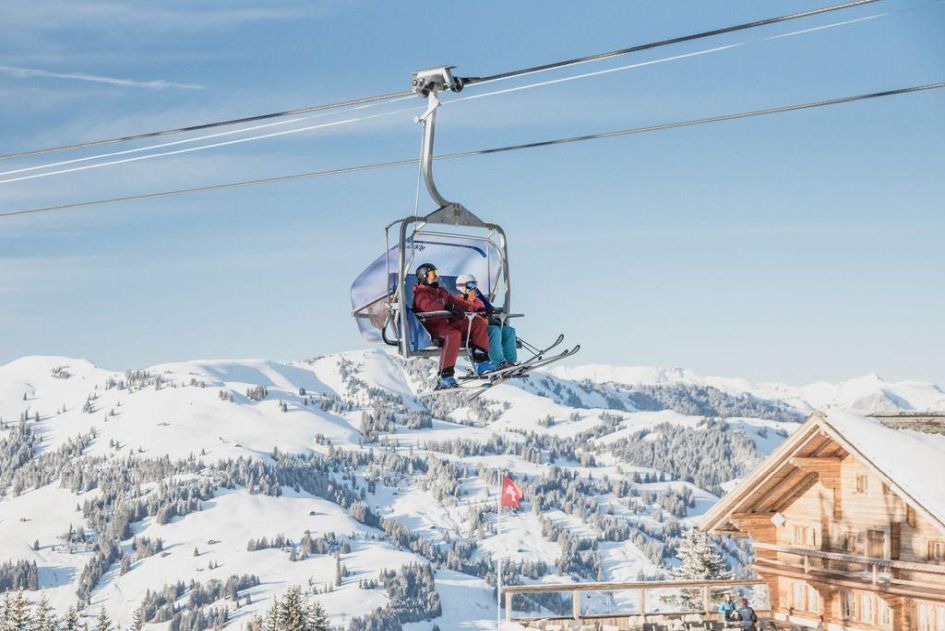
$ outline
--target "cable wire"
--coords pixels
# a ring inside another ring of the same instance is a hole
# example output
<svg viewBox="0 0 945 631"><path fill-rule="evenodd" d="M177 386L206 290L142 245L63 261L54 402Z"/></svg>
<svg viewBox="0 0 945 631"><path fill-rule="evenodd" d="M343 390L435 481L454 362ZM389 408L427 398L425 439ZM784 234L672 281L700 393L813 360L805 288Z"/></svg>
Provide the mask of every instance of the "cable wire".
<svg viewBox="0 0 945 631"><path fill-rule="evenodd" d="M881 13L765 37L759 40L746 40L730 44L574 75L536 82L442 101L441 105L448 105L577 80L596 77L663 63L716 53L756 43L792 37L826 29L855 24L938 4L942 4L945 0L938 0L934 3L900 10ZM321 125L308 126L277 133L264 134L182 150L155 153L140 157L100 163L89 166L44 172L40 174L0 180L0 185L15 182L81 171L198 151L325 128L413 110L409 108L382 114ZM177 141L168 142L121 151L112 152L0 172L0 178L25 172L136 153L230 135L322 117L332 113L328 112L311 116L263 124L242 129L220 132ZM394 99L384 103L392 103L415 99L411 96ZM379 103L371 103L355 107L354 110L374 107Z"/></svg>
<svg viewBox="0 0 945 631"><path fill-rule="evenodd" d="M463 78L464 85L473 85L491 82L593 62L652 49L765 26L774 24L871 4L882 0L854 0L845 3L729 26L629 47L516 70L508 71L482 77L473 77Z"/></svg>
<svg viewBox="0 0 945 631"><path fill-rule="evenodd" d="M0 172L0 177L44 169L125 155L133 154L166 147L191 143L265 129L287 125L332 115L335 112L323 112L323 113L245 127L238 129L191 137L185 139L144 146L126 150L115 151L78 158L47 163ZM385 102L377 102L353 107L351 111L374 107L380 104L400 102L404 100L414 100L414 95Z"/></svg>
<svg viewBox="0 0 945 631"><path fill-rule="evenodd" d="M162 157L177 155L260 140L275 137L351 124L367 120L409 112L417 111L420 105L416 107L406 108L375 114L306 126L298 128L225 141L204 145L138 156L44 172L4 179L0 179L0 185L23 181L123 164Z"/></svg>
<svg viewBox="0 0 945 631"><path fill-rule="evenodd" d="M395 100L402 97L413 96L413 92L408 90L399 92L359 98L333 103L309 106L282 111L187 126L163 130L69 144L59 146L0 155L0 160L49 154L59 152L151 138L246 123L342 108L369 103Z"/></svg>
<svg viewBox="0 0 945 631"><path fill-rule="evenodd" d="M470 77L462 79L464 85L474 85L557 69L671 45L808 17L870 4L882 0L855 0L844 3L740 24L648 43L620 49L482 77ZM410 90L366 97L333 103L309 106L283 111L149 132L4 154L0 154L0 160L42 155L66 151L170 135L302 114L390 100L414 95Z"/></svg>
<svg viewBox="0 0 945 631"><path fill-rule="evenodd" d="M536 148L680 128L809 109L945 88L945 81L869 93L821 100L810 102L667 123L575 136L434 156L435 161L462 158ZM6 218L124 202L177 196L200 192L213 191L315 178L417 164L419 159L412 158L325 170L181 189L176 190L57 205L38 208L0 212L0 218Z"/></svg>

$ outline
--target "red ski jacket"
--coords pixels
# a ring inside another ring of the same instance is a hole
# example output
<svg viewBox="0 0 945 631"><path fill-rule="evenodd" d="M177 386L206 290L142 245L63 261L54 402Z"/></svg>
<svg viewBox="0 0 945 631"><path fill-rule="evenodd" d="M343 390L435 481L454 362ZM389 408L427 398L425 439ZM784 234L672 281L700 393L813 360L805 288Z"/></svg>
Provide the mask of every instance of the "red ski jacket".
<svg viewBox="0 0 945 631"><path fill-rule="evenodd" d="M451 304L459 307L466 311L476 311L481 309L481 304L477 306L478 301L471 302L454 295L442 287L434 287L418 283L414 288L413 309L418 312L446 311ZM426 323L452 320L456 316L445 316L426 319Z"/></svg>

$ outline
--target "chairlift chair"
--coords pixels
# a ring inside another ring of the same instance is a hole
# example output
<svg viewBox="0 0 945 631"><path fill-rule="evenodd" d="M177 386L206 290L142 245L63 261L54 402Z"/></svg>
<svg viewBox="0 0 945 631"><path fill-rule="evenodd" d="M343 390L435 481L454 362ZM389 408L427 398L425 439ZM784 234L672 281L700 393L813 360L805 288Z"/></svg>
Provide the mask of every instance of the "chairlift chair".
<svg viewBox="0 0 945 631"><path fill-rule="evenodd" d="M413 91L429 100L427 110L416 120L423 125L423 142L421 154L421 170L426 189L439 208L424 216L411 215L388 224L385 229L385 252L357 277L351 288L352 313L364 338L373 342L382 342L396 347L402 357L432 356L440 353L439 341L432 338L421 323L425 318L446 315L450 312L417 313L413 309L413 289L417 282L414 271L420 263L428 262L437 265L440 285L452 292L456 291L456 278L463 273L473 273L479 281L479 288L497 308L496 313L504 324L506 318L520 316L511 312L511 289L507 237L501 225L483 221L460 203L449 201L440 194L433 179L432 165L438 94L443 89L459 92L462 88L462 80L452 76L451 66L416 72L413 81ZM398 240L391 247L392 235Z"/></svg>

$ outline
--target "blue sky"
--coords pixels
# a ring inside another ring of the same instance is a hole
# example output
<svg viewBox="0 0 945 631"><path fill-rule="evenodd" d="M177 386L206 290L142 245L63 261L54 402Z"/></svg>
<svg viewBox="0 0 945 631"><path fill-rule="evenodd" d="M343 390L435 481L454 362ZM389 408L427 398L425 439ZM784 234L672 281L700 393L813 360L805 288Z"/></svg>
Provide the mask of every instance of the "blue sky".
<svg viewBox="0 0 945 631"><path fill-rule="evenodd" d="M531 340L551 339L559 330L583 344L580 362L685 366L703 373L800 383L876 372L888 379L915 378L943 383L945 235L945 90L846 106L438 164L439 188L485 218L503 223L510 236L517 309L529 314L519 328ZM0 28L0 153L251 114L404 89L415 69L449 63L464 75L481 75L827 4L827 0L566 2L195 1L7 0ZM411 167L318 180L95 208L0 221L0 363L31 353L83 357L120 370L178 359L221 357L301 358L364 346L348 314L348 284L381 249L384 224L413 210L417 172ZM450 105L439 116L438 151L447 152L691 118L945 80L945 2L889 0L857 9L544 75L553 78L740 43L737 47L586 79ZM416 156L420 135L409 111L359 124L0 186L0 209L7 210ZM0 172L94 152L0 163ZM774 39L776 35L868 17L874 18ZM375 113L422 105L419 101L376 108Z"/></svg>

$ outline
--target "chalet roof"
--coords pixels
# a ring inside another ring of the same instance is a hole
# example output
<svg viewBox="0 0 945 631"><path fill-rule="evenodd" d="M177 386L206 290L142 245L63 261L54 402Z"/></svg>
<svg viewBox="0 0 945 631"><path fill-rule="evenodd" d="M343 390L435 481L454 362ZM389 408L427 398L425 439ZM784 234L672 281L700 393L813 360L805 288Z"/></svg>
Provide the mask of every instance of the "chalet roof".
<svg viewBox="0 0 945 631"><path fill-rule="evenodd" d="M827 415L826 422L860 453L861 457L886 476L898 487L934 516L941 524L945 524L945 445L945 435L928 433L907 429L898 429L887 426L878 420L848 413L835 412Z"/></svg>
<svg viewBox="0 0 945 631"><path fill-rule="evenodd" d="M817 482L817 476L799 459L842 458L851 453L874 470L893 491L920 513L933 520L945 532L945 436L885 426L879 420L847 412L812 415L777 449L704 515L699 527L706 531L735 530L730 520L734 513L772 513L782 510Z"/></svg>

